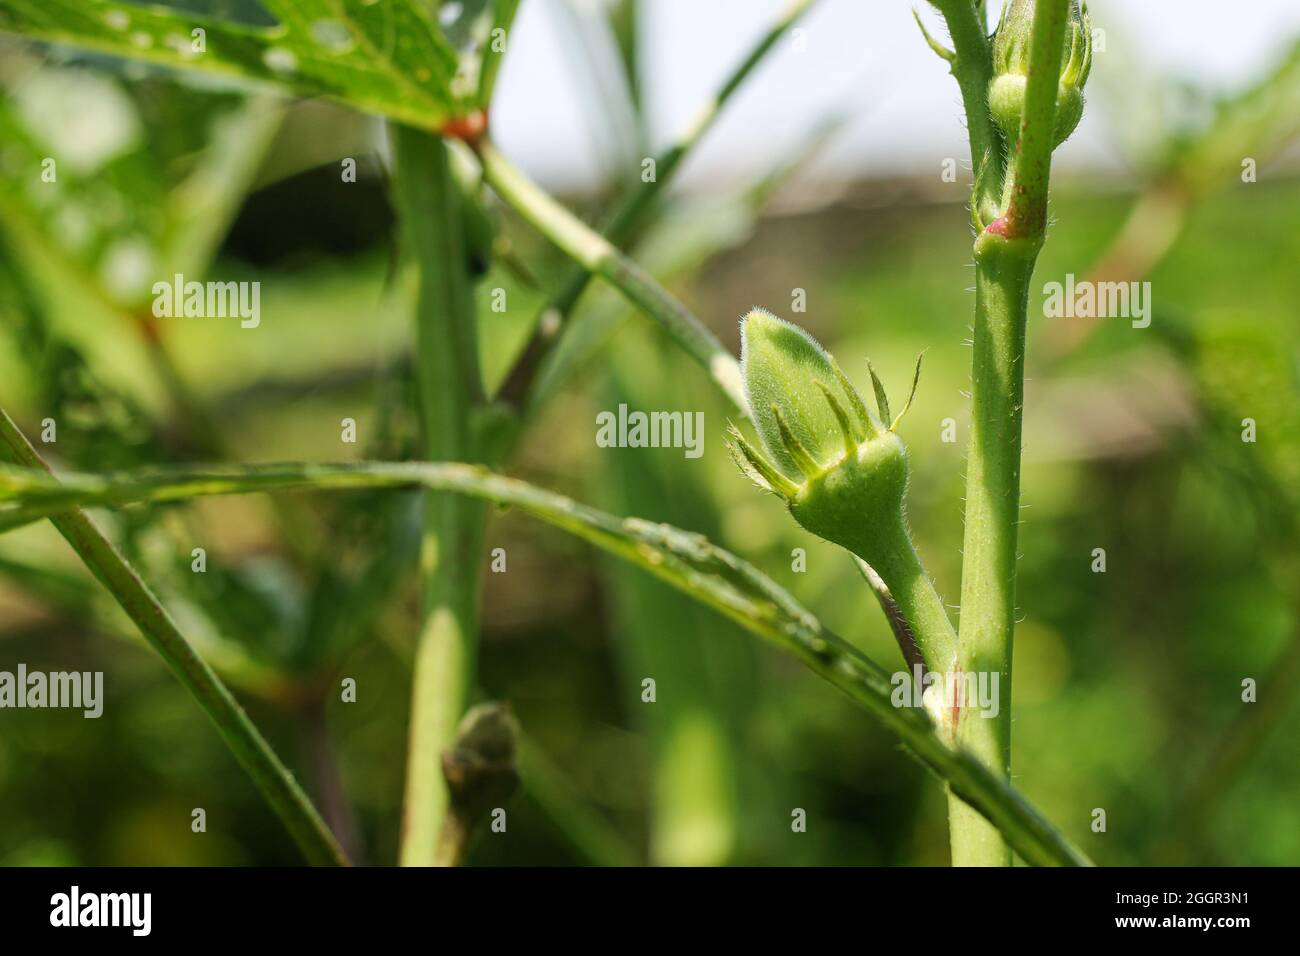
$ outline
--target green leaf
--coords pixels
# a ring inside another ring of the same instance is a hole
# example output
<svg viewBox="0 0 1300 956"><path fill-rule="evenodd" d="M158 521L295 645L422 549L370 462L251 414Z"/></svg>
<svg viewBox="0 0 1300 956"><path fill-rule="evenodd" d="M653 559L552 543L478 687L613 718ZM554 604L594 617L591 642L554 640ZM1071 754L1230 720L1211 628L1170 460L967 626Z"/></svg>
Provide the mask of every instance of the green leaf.
<svg viewBox="0 0 1300 956"><path fill-rule="evenodd" d="M456 16L439 17L439 4L408 0L262 0L262 5L275 21L274 25L237 22L171 7L99 0L10 0L0 11L0 30L42 41L67 44L120 57L266 84L303 96L323 96L421 128L433 129L478 110L481 96L490 94L498 54L478 51L493 25L508 27L517 0L479 0L445 8Z"/></svg>
<svg viewBox="0 0 1300 956"><path fill-rule="evenodd" d="M195 278L207 271L278 130L286 101L277 96L212 93L196 96L190 86L157 78L130 79L104 72L40 62L33 52L5 43L13 74L0 100L0 141L6 145L0 168L0 244L34 288L15 327L32 327L38 314L48 315L48 337L66 342L103 386L129 402L147 404L151 386L161 386L190 440L211 455L221 446L219 431L176 368L164 338L153 334L149 304L154 281L181 273ZM103 442L117 460L97 462L97 467L121 467L122 441ZM70 380L47 369L38 376L47 391ZM48 350L34 350L32 372L52 359ZM81 410L103 407L99 401L76 403ZM52 412L69 407L62 402L47 407Z"/></svg>
<svg viewBox="0 0 1300 956"><path fill-rule="evenodd" d="M620 519L557 494L494 473L482 467L456 463L363 463L347 464L285 464L147 469L105 476L65 475L59 480L37 470L0 469L0 501L11 502L0 514L0 530L67 511L70 507L180 500L198 496L266 491L420 487L469 495L516 507L632 563L802 661L811 670L855 700L895 734L956 793L993 823L1030 864L1090 865L1088 859L1060 834L1023 796L964 749L952 749L937 734L932 720L923 709L893 706L890 675L839 636L829 631L787 592L748 563L697 534L633 518Z"/></svg>
<svg viewBox="0 0 1300 956"><path fill-rule="evenodd" d="M23 78L0 103L0 140L6 144L6 162L0 165L0 224L23 257L39 259L67 285L76 286L114 309L141 311L149 300L152 281L175 273L200 274L208 267L263 158L283 112L283 100L273 96L195 95L177 84L145 81L129 84L113 76L81 69L40 66L33 57L14 54L24 68ZM164 136L144 137L145 127L166 129Z"/></svg>

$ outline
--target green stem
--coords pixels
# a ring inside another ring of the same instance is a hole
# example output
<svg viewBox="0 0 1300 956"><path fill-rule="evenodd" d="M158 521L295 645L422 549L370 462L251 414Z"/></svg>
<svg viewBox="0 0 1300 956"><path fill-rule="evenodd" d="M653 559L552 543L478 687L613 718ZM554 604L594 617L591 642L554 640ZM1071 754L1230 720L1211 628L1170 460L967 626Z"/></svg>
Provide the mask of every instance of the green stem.
<svg viewBox="0 0 1300 956"><path fill-rule="evenodd" d="M288 464L155 469L106 476L66 475L61 485L33 472L0 472L0 497L17 502L25 518L78 504L122 504L135 501L175 501L197 496L297 489L316 490L379 487L417 487L454 492L518 508L643 569L803 662L814 673L843 691L898 737L959 795L995 826L1026 862L1036 865L1090 865L1090 861L1047 821L1019 792L966 748L952 746L922 709L893 706L890 675L843 639L826 629L787 593L747 563L701 538L666 525L615 516L581 505L563 496L494 474L481 467L455 463L364 463L341 465Z"/></svg>
<svg viewBox="0 0 1300 956"><path fill-rule="evenodd" d="M968 459L958 668L964 673L995 673L999 675L1000 710L997 718L985 719L970 712L971 719L959 720L959 739L999 774L1010 776L1011 663L1015 600L1015 574L1019 501L1025 314L1033 259L991 255L977 261L976 285L977 295L973 369L971 434ZM953 865L1009 865L1011 861L1004 840L955 798L949 801Z"/></svg>
<svg viewBox="0 0 1300 956"><path fill-rule="evenodd" d="M994 221L976 242L976 312L972 380L972 423L968 456L958 666L962 673L999 674L999 713L990 719L967 707L958 716L958 740L998 775L1009 779L1011 758L1011 693L1017 547L1019 515L1025 340L1029 285L1044 236L1057 84L1069 9L1068 0L1039 0L1034 14L1026 105L1012 170L1009 210L1004 218ZM1011 849L998 832L955 794L950 796L950 830L953 865L1011 865Z"/></svg>
<svg viewBox="0 0 1300 956"><path fill-rule="evenodd" d="M945 673L951 668L956 658L957 636L945 607L922 563L902 515L895 528L882 532L882 539L889 543L872 549L877 559L869 565L887 586L889 595L900 610L928 670Z"/></svg>
<svg viewBox="0 0 1300 956"><path fill-rule="evenodd" d="M415 658L400 861L404 865L433 865L449 795L442 772L442 753L451 746L473 689L477 640L481 547L486 513L480 503L448 495L428 495L426 501L425 532L421 555L423 614ZM425 451L430 459L477 460L474 417L482 396L473 302L466 273L459 205L447 147L439 136L406 128L393 127L395 207L402 213L405 239L418 266L416 373Z"/></svg>
<svg viewBox="0 0 1300 956"><path fill-rule="evenodd" d="M686 157L708 132L731 98L793 24L806 13L817 0L794 0L771 25L748 54L735 68L710 102L705 105L678 139L654 159L655 176L629 193L614 212L604 230L604 238L615 247L626 247L645 223L647 215ZM592 272L580 266L571 270L542 308L532 336L503 382L497 398L517 408L525 408L534 378L546 355L558 340L563 327L542 321L542 317L551 314L566 320L587 286Z"/></svg>
<svg viewBox="0 0 1300 956"><path fill-rule="evenodd" d="M508 38L521 0L497 0L493 5L493 18L482 47L482 60L476 99L481 108L486 110L492 98L497 78L506 49L505 45L498 45L496 41L497 31L502 31L502 35Z"/></svg>
<svg viewBox="0 0 1300 956"><path fill-rule="evenodd" d="M348 865L345 854L301 788L219 678L189 644L169 614L133 568L82 510L71 507L50 515L50 520L135 624L184 687L204 709L235 756L313 865ZM7 413L0 409L0 434L12 462L50 474L47 466Z"/></svg>
<svg viewBox="0 0 1300 956"><path fill-rule="evenodd" d="M993 120L988 107L988 89L993 77L992 52L985 19L972 0L930 0L944 18L953 42L954 56L950 61L952 73L958 84L967 121L972 165L977 175L986 162L992 164L991 170L999 169L1006 146L1002 135ZM973 199L985 222L993 219L1001 188L1000 178L991 172L983 176L977 176L977 194Z"/></svg>
<svg viewBox="0 0 1300 956"><path fill-rule="evenodd" d="M484 138L471 144L479 155L485 179L502 199L567 255L586 270L604 278L629 300L662 326L679 345L708 371L711 378L744 415L747 407L738 363L703 323L661 286L643 269L552 198L498 152L490 140Z"/></svg>

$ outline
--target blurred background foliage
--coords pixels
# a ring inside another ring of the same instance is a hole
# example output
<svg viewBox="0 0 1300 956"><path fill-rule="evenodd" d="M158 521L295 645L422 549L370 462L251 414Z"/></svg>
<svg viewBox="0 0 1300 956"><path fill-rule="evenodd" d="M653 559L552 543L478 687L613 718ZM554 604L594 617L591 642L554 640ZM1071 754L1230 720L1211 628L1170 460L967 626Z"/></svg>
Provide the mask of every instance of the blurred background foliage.
<svg viewBox="0 0 1300 956"><path fill-rule="evenodd" d="M1121 178L1075 172L1054 186L1055 227L1036 274L1043 283L1075 275L1152 282L1153 324L1044 318L1031 320L1015 692L1015 783L1100 864L1294 864L1300 860L1300 560L1300 237L1299 48L1243 94L1204 98L1191 119L1122 131L1132 171ZM416 446L410 362L412 276L398 265L379 123L323 101L296 102L4 38L0 57L0 374L4 404L32 436L53 417L58 440L42 450L59 467L96 471L167 461L410 458ZM506 549L507 573L487 573L480 675L483 696L510 702L525 734L508 835L481 840L471 864L946 864L942 790L860 711L809 674L666 587L538 524L501 512L489 524L487 547ZM395 859L418 592L419 507L414 493L223 499L97 513L366 863ZM806 324L860 381L868 354L895 392L905 387L916 352L928 350L921 388L903 431L914 456L910 517L942 595L956 598L972 296L964 189L927 170L912 179L863 179L829 190L801 172L821 137L759 176L706 194L672 193L633 250L735 348L737 317L758 304ZM33 709L0 713L0 864L269 864L298 862L296 851L201 714L47 524L0 537L0 668L104 670L107 701L100 720ZM892 666L902 663L876 604L843 553L806 535L739 477L721 445L728 412L698 368L608 290L594 284L543 385L525 440L504 470L604 508L698 530L756 563L838 631ZM594 122L630 158L646 154L634 2L552 7ZM505 374L564 265L554 251L472 188L498 230L478 285L484 366L491 387ZM173 272L262 282L262 324L253 331L222 320L153 319L148 286ZM688 460L679 449L597 449L594 416L623 402L636 409L705 411L705 456ZM1122 58L1099 58L1094 97L1123 118ZM601 194L568 197L591 221L636 180L636 161ZM57 188L38 177L44 157L58 158ZM208 833L190 833L190 808L207 809ZM358 444L340 443L341 418L358 421ZM339 702L340 678L357 679L357 703ZM340 181L341 158L357 159L357 183ZM1258 182L1242 183L1242 157L1258 160ZM207 549L207 573L190 572L193 547ZM1259 682L1259 703L1241 702L1245 678ZM807 810L807 833L791 833L792 809ZM1091 832L1094 807L1107 811L1107 833ZM791 312L793 289L806 290L807 313ZM656 702L642 703L644 678L656 679ZM256 4L221 6L236 21Z"/></svg>

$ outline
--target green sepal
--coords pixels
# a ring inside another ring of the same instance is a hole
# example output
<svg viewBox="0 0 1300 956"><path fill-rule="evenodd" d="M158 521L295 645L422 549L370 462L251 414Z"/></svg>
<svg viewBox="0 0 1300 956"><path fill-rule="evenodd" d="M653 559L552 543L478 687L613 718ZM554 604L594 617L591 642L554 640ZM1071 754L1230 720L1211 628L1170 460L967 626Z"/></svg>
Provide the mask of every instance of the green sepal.
<svg viewBox="0 0 1300 956"><path fill-rule="evenodd" d="M869 359L867 365L872 382L877 403L877 407L882 421L887 423L891 421L890 408L886 392L883 385Z"/></svg>

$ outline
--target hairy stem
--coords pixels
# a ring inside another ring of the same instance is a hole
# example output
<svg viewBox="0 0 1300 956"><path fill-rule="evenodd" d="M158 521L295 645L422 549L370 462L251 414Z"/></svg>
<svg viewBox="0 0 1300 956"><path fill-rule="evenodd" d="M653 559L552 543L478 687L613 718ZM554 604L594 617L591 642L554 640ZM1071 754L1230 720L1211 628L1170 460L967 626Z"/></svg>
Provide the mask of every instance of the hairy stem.
<svg viewBox="0 0 1300 956"><path fill-rule="evenodd" d="M1019 500L1025 313L1032 259L1003 263L1000 255L977 263L977 310L972 396L972 420L968 463L958 666L963 673L999 674L999 716L990 720L969 712L959 719L959 738L989 766L1005 776L1010 772L1010 707L1012 642L1015 602L1015 573ZM954 798L949 804L953 865L1010 865L1009 850L1000 836Z"/></svg>
<svg viewBox="0 0 1300 956"><path fill-rule="evenodd" d="M1057 89L1070 0L1040 0L1035 9L1030 46L1030 71L1019 138L1010 170L1010 205L1004 219L993 221L975 243L975 346L971 372L971 437L966 472L966 533L962 548L962 610L958 641L958 669L965 674L998 674L998 714L991 719L967 707L957 717L957 739L997 774L1011 778L1011 642L1015 628L1015 557L1021 508L1021 437L1024 402L1024 335L1030 280L1045 235ZM956 795L949 796L949 825L955 866L1010 866L1012 854L1005 839Z"/></svg>
<svg viewBox="0 0 1300 956"><path fill-rule="evenodd" d="M347 865L346 856L309 799L220 679L188 643L165 608L124 557L83 511L74 507L49 514L50 520L135 624L184 687L204 709L235 756L274 811L280 817L310 863L317 865ZM50 482L49 469L7 413L0 409L0 434L7 458L23 466L41 470Z"/></svg>
<svg viewBox="0 0 1300 956"><path fill-rule="evenodd" d="M887 587L889 596L903 615L927 670L946 673L956 660L957 636L945 607L921 561L905 523L901 520L894 529L879 529L883 539L890 542L874 550L878 553L876 561L869 565Z"/></svg>
<svg viewBox="0 0 1300 956"><path fill-rule="evenodd" d="M449 798L442 770L442 754L451 746L474 685L480 579L480 553L485 517L481 503L447 495L429 495L426 500L425 531L421 552L421 572L424 583L422 625L417 641L411 705L406 788L400 857L402 865L432 865ZM418 269L416 371L425 453L430 459L477 460L473 415L482 397L473 303L467 274L459 207L446 144L434 134L394 126L395 206L404 217L404 236Z"/></svg>
<svg viewBox="0 0 1300 956"><path fill-rule="evenodd" d="M972 423L968 455L958 665L963 674L999 674L999 712L990 719L967 707L958 715L958 740L997 774L1009 779L1011 755L1011 674L1019 511L1025 341L1029 284L1044 237L1057 86L1070 0L1039 0L1034 14L1026 104L1011 173L1010 205L1005 217L992 223L976 242L976 312L972 377ZM955 794L950 797L950 831L953 865L1011 865L1011 850L1003 837Z"/></svg>
<svg viewBox="0 0 1300 956"><path fill-rule="evenodd" d="M601 276L662 327L687 353L704 367L712 379L743 414L748 414L738 363L705 325L643 269L551 197L504 157L487 137L471 143L481 159L485 179L504 201L585 270Z"/></svg>
<svg viewBox="0 0 1300 956"><path fill-rule="evenodd" d="M952 73L958 84L967 121L972 165L977 175L986 162L994 169L1000 168L1006 144L990 113L988 105L988 89L993 77L992 54L985 18L972 0L930 0L944 18L953 42ZM991 220L999 197L1001 182L996 174L977 177L979 189L974 201L984 220Z"/></svg>

